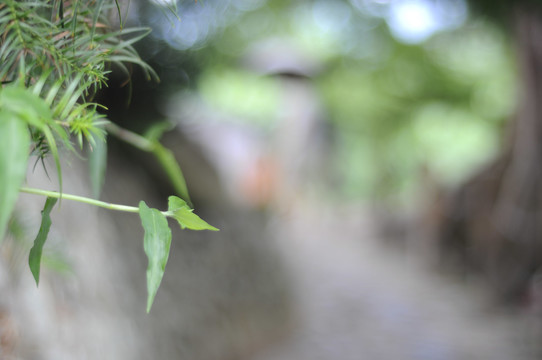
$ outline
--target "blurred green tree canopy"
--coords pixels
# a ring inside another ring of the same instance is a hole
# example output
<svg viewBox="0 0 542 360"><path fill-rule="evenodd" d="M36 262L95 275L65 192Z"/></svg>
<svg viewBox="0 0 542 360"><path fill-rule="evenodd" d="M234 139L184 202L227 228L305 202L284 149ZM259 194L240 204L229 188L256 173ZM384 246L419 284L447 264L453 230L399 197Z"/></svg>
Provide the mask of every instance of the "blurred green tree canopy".
<svg viewBox="0 0 542 360"><path fill-rule="evenodd" d="M312 79L326 109L326 119L333 127L335 136L334 169L340 178L337 195L341 198L390 198L408 200L415 194L416 184L422 172L427 171L441 184L450 188L462 182L479 167L497 155L503 143L503 130L516 105L515 66L509 40L500 28L481 16L467 15L466 3L459 1L403 1L395 3L422 4L433 18L433 30L421 39L406 39L404 30L394 28L393 2L362 0L340 1L203 1L179 3L180 23L166 24L152 20L162 11L158 7L147 5L141 16L155 28L153 41L146 43L147 56L155 63L178 72L184 69L187 82L172 88L197 94L209 107L230 115L226 119L244 122L271 132L276 120L278 89L275 78L261 75L247 67L243 60L251 45L270 38L288 39L322 68Z"/></svg>

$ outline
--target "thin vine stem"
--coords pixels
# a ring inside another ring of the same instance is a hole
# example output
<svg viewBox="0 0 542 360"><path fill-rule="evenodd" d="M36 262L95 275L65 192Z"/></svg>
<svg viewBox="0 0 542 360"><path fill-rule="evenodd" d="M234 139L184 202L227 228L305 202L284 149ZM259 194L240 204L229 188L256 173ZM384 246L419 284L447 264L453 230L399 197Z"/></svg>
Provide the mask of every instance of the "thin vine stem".
<svg viewBox="0 0 542 360"><path fill-rule="evenodd" d="M125 142L143 151L149 152L153 152L157 146L152 142L140 135L126 129L122 128L115 124L110 122L105 124L105 128L108 133L113 135Z"/></svg>
<svg viewBox="0 0 542 360"><path fill-rule="evenodd" d="M137 207L110 203L86 197L70 194L62 193L54 191L49 191L41 189L34 188L22 187L19 192L26 193L36 195L44 196L54 198L61 198L67 200L75 201L111 210L127 212L134 213L139 213L139 208ZM166 216L172 216L171 212L165 211L160 212Z"/></svg>
<svg viewBox="0 0 542 360"><path fill-rule="evenodd" d="M150 152L155 156L162 167L167 174L172 184L178 195L182 198L192 207L193 205L190 198L185 178L172 152L164 147L157 141L152 141L136 133L120 127L113 123L109 122L105 124L105 129L108 133L133 146L143 151Z"/></svg>

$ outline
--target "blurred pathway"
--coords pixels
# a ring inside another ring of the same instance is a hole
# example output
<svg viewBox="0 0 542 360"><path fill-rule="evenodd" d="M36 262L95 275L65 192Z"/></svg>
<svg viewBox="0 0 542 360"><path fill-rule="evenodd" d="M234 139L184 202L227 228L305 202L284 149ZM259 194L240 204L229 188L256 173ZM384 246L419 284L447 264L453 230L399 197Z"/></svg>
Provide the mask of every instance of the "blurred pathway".
<svg viewBox="0 0 542 360"><path fill-rule="evenodd" d="M475 360L479 359L504 360L532 359L522 333L526 328L525 322L509 314L492 311L478 291L443 278L407 261L406 257L378 245L372 232L371 219L360 210L344 210L342 214L313 207L291 214L288 221L277 221L272 230L280 232L277 237L279 249L284 253L291 274L297 308L297 325L292 335L254 360L347 360L352 359L383 360Z"/></svg>

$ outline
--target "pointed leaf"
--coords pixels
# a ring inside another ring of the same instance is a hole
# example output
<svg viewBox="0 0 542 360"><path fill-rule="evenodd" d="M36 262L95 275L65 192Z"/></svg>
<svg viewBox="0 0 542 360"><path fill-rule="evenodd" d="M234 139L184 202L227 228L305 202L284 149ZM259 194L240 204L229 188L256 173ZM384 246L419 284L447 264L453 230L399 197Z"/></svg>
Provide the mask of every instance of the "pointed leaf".
<svg viewBox="0 0 542 360"><path fill-rule="evenodd" d="M26 171L30 144L30 137L28 129L24 122L10 112L4 111L0 107L0 242L2 241L6 228L9 219L19 194L19 189L24 179Z"/></svg>
<svg viewBox="0 0 542 360"><path fill-rule="evenodd" d="M209 224L202 219L197 215L193 213L193 209L191 209L185 201L175 196L170 196L168 199L168 210L177 221L182 229L187 228L193 230L206 230L219 231L219 229Z"/></svg>
<svg viewBox="0 0 542 360"><path fill-rule="evenodd" d="M149 208L143 200L139 204L139 211L142 224L144 231L144 250L148 258L147 277L147 287L148 291L147 304L147 312L149 312L162 279L168 259L171 241L171 231L168 225L166 217L161 212L156 209Z"/></svg>
<svg viewBox="0 0 542 360"><path fill-rule="evenodd" d="M22 87L14 86L3 88L0 99L0 107L15 114L30 125L40 128L44 126L45 121L53 121L48 105L37 95Z"/></svg>
<svg viewBox="0 0 542 360"><path fill-rule="evenodd" d="M43 247L47 238L51 224L50 213L57 201L57 199L48 197L45 204L44 208L42 211L42 219L39 231L34 241L34 244L30 251L29 258L29 266L38 287L39 284L40 268Z"/></svg>
<svg viewBox="0 0 542 360"><path fill-rule="evenodd" d="M120 28L122 29L123 27L123 23L121 14L121 10L118 0L115 0L116 5L118 13L119 19Z"/></svg>
<svg viewBox="0 0 542 360"><path fill-rule="evenodd" d="M4 109L16 115L19 119L23 120L28 124L34 126L44 133L54 159L56 165L60 191L62 191L62 177L60 159L56 142L52 132L47 123L53 127L58 127L54 122L49 108L43 100L29 90L19 87L7 87L2 90L0 100L0 108ZM69 145L66 141L65 145Z"/></svg>
<svg viewBox="0 0 542 360"><path fill-rule="evenodd" d="M166 148L156 141L157 142L153 142L153 147L152 151L153 153L168 176L177 194L183 198L189 205L191 201L189 195L188 190L184 176L179 164L170 150Z"/></svg>
<svg viewBox="0 0 542 360"><path fill-rule="evenodd" d="M104 5L104 0L98 0L96 5L95 6L94 15L92 20L91 37L94 37L96 26L102 9L103 3Z"/></svg>

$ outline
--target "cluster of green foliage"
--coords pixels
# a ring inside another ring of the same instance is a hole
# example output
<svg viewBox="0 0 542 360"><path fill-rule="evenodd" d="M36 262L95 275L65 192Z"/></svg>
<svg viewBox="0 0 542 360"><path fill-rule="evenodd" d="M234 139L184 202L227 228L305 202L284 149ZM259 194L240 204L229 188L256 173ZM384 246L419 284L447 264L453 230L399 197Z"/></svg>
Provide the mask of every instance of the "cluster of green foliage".
<svg viewBox="0 0 542 360"><path fill-rule="evenodd" d="M144 250L148 258L147 281L149 311L165 270L171 239L171 233L166 217L173 217L181 227L196 230L217 230L193 213L182 173L171 152L160 144L156 135L146 138L109 123L99 111L100 105L92 101L94 96L107 82L107 77L113 64L129 76L130 72L126 64L135 64L141 67L149 79L157 79L155 72L139 56L131 45L145 36L150 30L143 28L123 28L118 0L5 0L0 5L0 239L2 241L20 191L47 197L42 214L42 223L29 256L29 265L37 284L39 279L42 250L51 225L50 214L58 199L73 200L114 210L138 213L145 231ZM96 189L102 181L105 167L104 147L107 133L114 135L143 150L153 153L164 167L180 197L170 196L167 212L149 208L143 201L136 207L113 204L62 192L61 155L81 151L86 141L92 150L90 157L95 166L93 179ZM48 156L53 156L58 176L58 192L23 187L30 157L36 157L36 162ZM113 12L119 16L120 29L114 30L107 17Z"/></svg>
<svg viewBox="0 0 542 360"><path fill-rule="evenodd" d="M516 106L516 85L515 60L510 41L501 28L483 18L472 16L456 29L440 32L419 44L406 44L393 37L385 18L365 11L354 2L323 1L273 2L236 18L232 25L208 39L206 46L193 54L199 64L205 58L208 65L201 69L194 86L206 105L220 113L225 121L243 121L271 133L276 125L279 104L276 78L258 76L239 61L243 49L273 37L285 39L321 66L321 71L309 80L319 92L334 138L332 158L334 185L327 193L332 194L340 201L359 199L398 203L415 207L420 194L420 182L428 175L445 189L454 189L498 155L503 145L503 131ZM165 62L171 57L163 56Z"/></svg>

